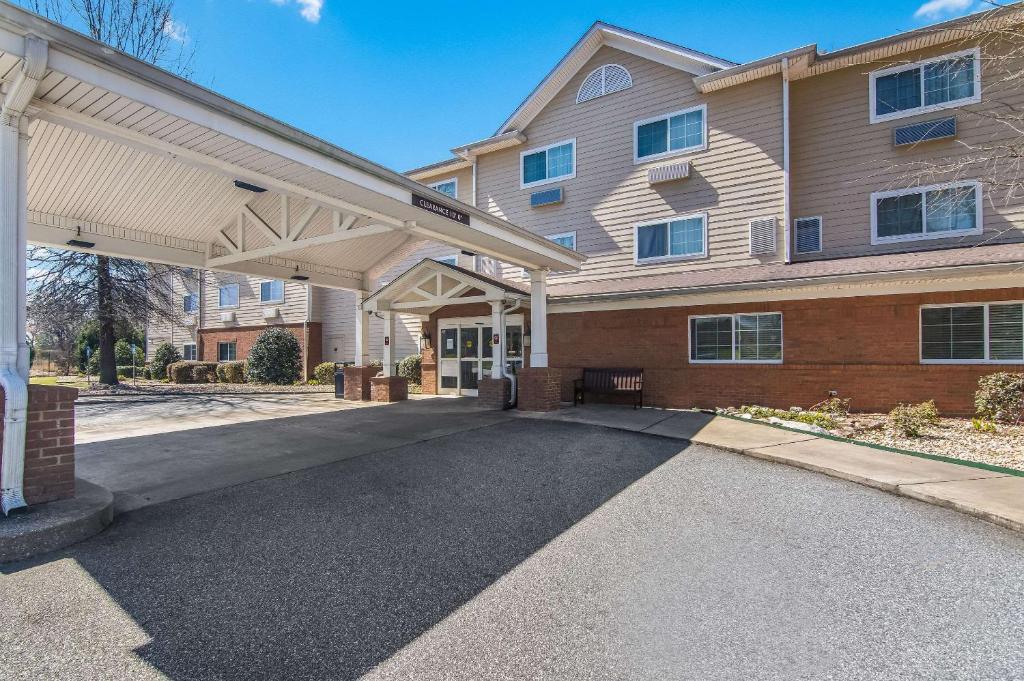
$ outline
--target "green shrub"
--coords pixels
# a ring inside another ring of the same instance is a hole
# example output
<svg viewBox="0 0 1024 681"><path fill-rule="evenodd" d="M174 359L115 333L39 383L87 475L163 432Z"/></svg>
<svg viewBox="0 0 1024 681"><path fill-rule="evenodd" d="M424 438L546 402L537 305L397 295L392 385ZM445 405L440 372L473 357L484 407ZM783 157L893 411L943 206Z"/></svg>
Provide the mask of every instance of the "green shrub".
<svg viewBox="0 0 1024 681"><path fill-rule="evenodd" d="M213 362L185 361L179 361L168 365L167 372L170 382L180 384L203 383L215 383L217 379L217 363Z"/></svg>
<svg viewBox="0 0 1024 681"><path fill-rule="evenodd" d="M397 375L406 379L411 384L417 385L421 384L421 369L422 359L420 354L407 356L397 364Z"/></svg>
<svg viewBox="0 0 1024 681"><path fill-rule="evenodd" d="M245 383L246 367L246 361L219 362L216 366L216 375L219 382L235 384Z"/></svg>
<svg viewBox="0 0 1024 681"><path fill-rule="evenodd" d="M809 411L814 412L818 412L830 415L836 417L844 417L848 415L850 410L850 400L837 397L831 397L811 407Z"/></svg>
<svg viewBox="0 0 1024 681"><path fill-rule="evenodd" d="M996 423L988 419L975 417L971 421L973 429L978 432L993 434L997 432L997 428Z"/></svg>
<svg viewBox="0 0 1024 681"><path fill-rule="evenodd" d="M318 385L333 385L336 368L335 362L324 362L317 365L314 369L314 379ZM312 380L309 384L313 384Z"/></svg>
<svg viewBox="0 0 1024 681"><path fill-rule="evenodd" d="M1020 422L1024 416L1024 373L1016 373L1000 372L985 376L979 379L979 388L975 395L975 405L978 416L988 420L1015 423Z"/></svg>
<svg viewBox="0 0 1024 681"><path fill-rule="evenodd" d="M97 348L92 354L86 363L86 373L93 376L97 376L99 374L100 366L100 354Z"/></svg>
<svg viewBox="0 0 1024 681"><path fill-rule="evenodd" d="M118 377L133 378L133 367L130 365L118 365L116 369ZM136 366L134 369L134 376L138 378L142 378L142 367Z"/></svg>
<svg viewBox="0 0 1024 681"><path fill-rule="evenodd" d="M154 379L161 380L167 377L167 369L168 365L182 360L181 355L175 346L167 342L163 342L157 347L154 353L154 358L151 367L151 374Z"/></svg>
<svg viewBox="0 0 1024 681"><path fill-rule="evenodd" d="M302 370L301 363L301 349L295 336L286 329L275 327L266 330L258 336L249 353L247 361L247 380L252 383L287 385L297 382L300 378Z"/></svg>
<svg viewBox="0 0 1024 681"><path fill-rule="evenodd" d="M890 411L888 417L889 425L895 430L908 437L920 437L925 427L936 424L939 419L939 414L932 400L915 405L902 403Z"/></svg>
<svg viewBox="0 0 1024 681"><path fill-rule="evenodd" d="M115 363L119 366L131 366L133 363L133 355L130 342L124 338L116 341L114 350L115 352ZM134 365L139 366L144 365L144 354L141 348L137 346L134 355Z"/></svg>
<svg viewBox="0 0 1024 681"><path fill-rule="evenodd" d="M794 412L757 406L742 406L740 411L755 418L765 420L774 417L784 420L795 421L821 427L827 430L835 428L837 424L831 415L815 411Z"/></svg>

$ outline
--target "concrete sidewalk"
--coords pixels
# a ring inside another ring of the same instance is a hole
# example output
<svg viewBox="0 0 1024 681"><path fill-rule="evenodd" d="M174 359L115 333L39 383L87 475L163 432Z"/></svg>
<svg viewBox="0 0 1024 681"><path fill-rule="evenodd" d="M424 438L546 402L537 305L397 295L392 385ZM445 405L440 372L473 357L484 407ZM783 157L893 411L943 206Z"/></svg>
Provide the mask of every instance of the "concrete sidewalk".
<svg viewBox="0 0 1024 681"><path fill-rule="evenodd" d="M531 418L583 423L657 435L715 447L745 455L807 469L967 513L1017 531L1024 532L1024 477L985 469L892 452L756 423L699 412L650 409L634 410L612 405L586 405L544 414L516 413Z"/></svg>

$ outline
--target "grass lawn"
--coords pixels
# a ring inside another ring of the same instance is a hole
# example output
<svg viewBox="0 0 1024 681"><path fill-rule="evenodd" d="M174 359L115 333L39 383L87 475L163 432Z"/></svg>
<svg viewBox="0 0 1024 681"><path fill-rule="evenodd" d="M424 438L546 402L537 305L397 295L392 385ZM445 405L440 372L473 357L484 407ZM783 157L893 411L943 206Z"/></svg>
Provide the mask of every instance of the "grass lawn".
<svg viewBox="0 0 1024 681"><path fill-rule="evenodd" d="M42 376L34 376L30 378L29 383L33 385L60 385L66 387L72 387L81 389L85 389L89 387L89 382L84 379L78 379L74 377Z"/></svg>

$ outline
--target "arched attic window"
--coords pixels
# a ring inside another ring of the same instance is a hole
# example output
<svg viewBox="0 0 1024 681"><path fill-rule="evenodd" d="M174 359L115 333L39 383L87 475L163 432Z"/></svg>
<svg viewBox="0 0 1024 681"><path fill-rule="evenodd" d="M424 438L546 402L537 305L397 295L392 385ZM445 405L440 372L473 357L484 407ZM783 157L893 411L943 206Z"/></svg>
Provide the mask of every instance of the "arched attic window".
<svg viewBox="0 0 1024 681"><path fill-rule="evenodd" d="M632 77L624 67L614 64L607 64L596 69L588 75L580 87L576 100L577 104L594 99L598 97L627 89L632 86Z"/></svg>

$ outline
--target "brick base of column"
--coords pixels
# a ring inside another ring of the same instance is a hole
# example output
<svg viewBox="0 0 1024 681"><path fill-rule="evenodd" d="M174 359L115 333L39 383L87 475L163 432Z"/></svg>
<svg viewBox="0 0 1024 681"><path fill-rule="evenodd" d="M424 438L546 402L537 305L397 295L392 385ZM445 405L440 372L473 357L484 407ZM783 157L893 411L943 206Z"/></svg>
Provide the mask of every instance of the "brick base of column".
<svg viewBox="0 0 1024 681"><path fill-rule="evenodd" d="M345 366L344 371L345 380L344 387L344 399L352 401L369 401L371 398L371 380L379 370L379 367L361 366Z"/></svg>
<svg viewBox="0 0 1024 681"><path fill-rule="evenodd" d="M437 373L438 365L436 359L436 354L434 350L430 348L424 348L421 353L421 392L424 394L437 394Z"/></svg>
<svg viewBox="0 0 1024 681"><path fill-rule="evenodd" d="M561 370L553 368L522 368L517 373L518 409L525 411L545 412L558 410L560 406L561 384Z"/></svg>
<svg viewBox="0 0 1024 681"><path fill-rule="evenodd" d="M26 502L30 505L74 497L75 482L74 404L78 394L78 389L58 386L30 385L28 389L28 412L26 428L25 463L23 489ZM3 421L0 417L0 460L3 456L2 447ZM0 415L4 409L3 391L0 391Z"/></svg>
<svg viewBox="0 0 1024 681"><path fill-rule="evenodd" d="M511 399L511 381L506 378L497 379L491 378L483 378L478 381L478 396L477 401L479 406L498 410L507 408Z"/></svg>
<svg viewBox="0 0 1024 681"><path fill-rule="evenodd" d="M388 403L402 401L408 399L408 381L404 377L394 376L389 377L381 376L370 378L371 388L371 397L374 402L384 402Z"/></svg>

